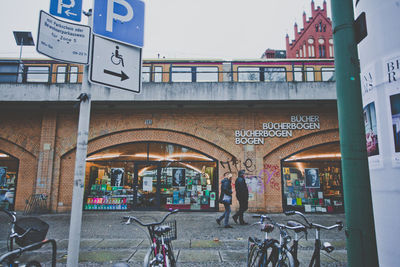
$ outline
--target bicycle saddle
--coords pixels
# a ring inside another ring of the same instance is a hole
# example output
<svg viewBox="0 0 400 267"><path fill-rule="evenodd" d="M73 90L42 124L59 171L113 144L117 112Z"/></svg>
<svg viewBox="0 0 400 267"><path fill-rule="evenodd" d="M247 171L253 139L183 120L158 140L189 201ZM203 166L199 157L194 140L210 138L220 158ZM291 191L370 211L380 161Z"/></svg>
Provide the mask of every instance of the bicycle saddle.
<svg viewBox="0 0 400 267"><path fill-rule="evenodd" d="M161 226L159 226L154 229L154 231L157 236L161 236L161 235L170 231L171 231L172 227L165 225Z"/></svg>
<svg viewBox="0 0 400 267"><path fill-rule="evenodd" d="M297 222L293 221L288 221L287 224L289 227L299 227L298 229L294 229L295 232L298 233L306 230L306 227L303 225Z"/></svg>

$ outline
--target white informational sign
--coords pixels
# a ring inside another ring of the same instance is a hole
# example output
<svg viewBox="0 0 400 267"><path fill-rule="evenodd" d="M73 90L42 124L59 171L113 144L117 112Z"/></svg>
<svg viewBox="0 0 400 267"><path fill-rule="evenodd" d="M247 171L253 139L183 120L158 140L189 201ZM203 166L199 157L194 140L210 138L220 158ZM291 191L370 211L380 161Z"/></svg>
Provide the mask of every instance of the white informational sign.
<svg viewBox="0 0 400 267"><path fill-rule="evenodd" d="M93 36L92 54L89 78L90 82L109 87L126 90L139 93L141 88L141 49L106 39L97 36Z"/></svg>
<svg viewBox="0 0 400 267"><path fill-rule="evenodd" d="M89 52L91 31L90 27L72 23L65 22L50 15L41 10L40 14L37 44L36 48L38 52L47 56L58 60L72 63L85 64L89 64Z"/></svg>
<svg viewBox="0 0 400 267"><path fill-rule="evenodd" d="M148 176L149 177L143 177L143 191L147 191L149 192L153 191L152 181L152 177Z"/></svg>

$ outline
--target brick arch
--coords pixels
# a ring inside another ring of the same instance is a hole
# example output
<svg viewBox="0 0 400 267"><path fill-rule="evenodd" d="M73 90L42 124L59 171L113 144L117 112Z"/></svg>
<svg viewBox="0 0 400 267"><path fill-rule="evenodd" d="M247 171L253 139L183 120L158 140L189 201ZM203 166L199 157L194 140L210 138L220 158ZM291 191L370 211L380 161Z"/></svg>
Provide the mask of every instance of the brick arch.
<svg viewBox="0 0 400 267"><path fill-rule="evenodd" d="M232 159L234 153L231 153L213 143L189 134L175 131L156 129L134 129L136 130L121 131L97 138L89 141L87 153L89 155L96 152L110 147L127 143L138 142L151 141L171 143L188 147L194 149L211 157L219 161L228 161ZM53 199L57 199L57 203L63 202L63 207L57 207L56 203L52 203L53 210L62 211L69 210L72 198L72 189L74 173L75 157L76 148L61 155L60 170L60 176L57 194ZM221 164L219 164L218 174L224 173L222 168L221 170Z"/></svg>
<svg viewBox="0 0 400 267"><path fill-rule="evenodd" d="M266 212L282 212L282 190L281 167L281 160L302 150L315 146L333 142L339 142L339 129L329 129L331 130L321 131L302 136L292 140L276 148L265 155L263 159L264 167L264 179L271 179L265 183L265 190ZM271 178L267 176L272 174Z"/></svg>
<svg viewBox="0 0 400 267"><path fill-rule="evenodd" d="M30 152L17 144L5 139L0 138L0 146L1 150L19 160L16 192L15 201L15 210L23 210L25 206L25 201L33 192L34 194L36 180L37 170L37 158Z"/></svg>

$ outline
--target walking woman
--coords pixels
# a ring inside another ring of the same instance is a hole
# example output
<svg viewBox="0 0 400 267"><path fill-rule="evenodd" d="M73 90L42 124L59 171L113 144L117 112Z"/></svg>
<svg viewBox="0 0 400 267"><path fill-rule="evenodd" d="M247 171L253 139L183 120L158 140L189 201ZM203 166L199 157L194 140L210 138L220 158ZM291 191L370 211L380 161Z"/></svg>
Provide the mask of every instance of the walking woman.
<svg viewBox="0 0 400 267"><path fill-rule="evenodd" d="M231 183L232 175L229 171L224 174L224 178L221 183L221 194L219 200L220 203L224 204L225 210L225 212L220 217L216 219L216 222L220 225L223 218L224 220L224 228L233 228L229 223L229 218L231 210L232 198L232 188Z"/></svg>

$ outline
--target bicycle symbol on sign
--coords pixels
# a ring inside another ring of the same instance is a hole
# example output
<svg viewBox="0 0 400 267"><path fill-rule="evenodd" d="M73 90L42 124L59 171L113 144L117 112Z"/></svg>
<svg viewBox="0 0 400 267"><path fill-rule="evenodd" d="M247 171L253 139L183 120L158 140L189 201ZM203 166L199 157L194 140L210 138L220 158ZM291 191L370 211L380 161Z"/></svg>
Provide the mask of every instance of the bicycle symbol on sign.
<svg viewBox="0 0 400 267"><path fill-rule="evenodd" d="M123 57L120 53L119 55L119 46L116 46L115 52L113 54L112 52L111 61L114 65L118 65L121 64L123 68L124 66L124 62Z"/></svg>

